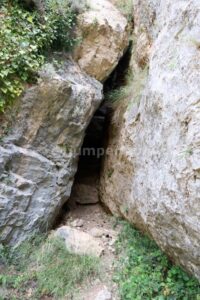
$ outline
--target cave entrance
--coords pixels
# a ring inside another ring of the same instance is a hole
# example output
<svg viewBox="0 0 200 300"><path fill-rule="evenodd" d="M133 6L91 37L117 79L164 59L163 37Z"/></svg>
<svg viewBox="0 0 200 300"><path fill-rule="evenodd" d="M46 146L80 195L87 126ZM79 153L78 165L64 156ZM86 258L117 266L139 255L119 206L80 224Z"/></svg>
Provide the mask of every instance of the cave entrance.
<svg viewBox="0 0 200 300"><path fill-rule="evenodd" d="M99 185L101 164L106 147L108 135L108 131L113 109L111 104L106 101L106 94L125 85L131 57L132 44L130 44L127 50L117 66L110 76L104 83L104 90L105 100L94 115L87 129L81 150L81 153L79 159L78 167L73 186L70 198L64 206L60 215L56 223L56 227L64 221L66 215L69 216L71 211L72 212L76 211L80 217L85 211L88 213L89 206L99 203Z"/></svg>
<svg viewBox="0 0 200 300"><path fill-rule="evenodd" d="M103 103L94 115L86 131L86 132L79 159L78 169L76 174L74 183L69 203L75 202L82 205L93 204L99 202L99 192L98 192L101 163L104 153L105 136L108 128L108 125L111 112L111 108L104 103Z"/></svg>
<svg viewBox="0 0 200 300"><path fill-rule="evenodd" d="M95 113L90 123L87 128L80 154L79 159L78 165L77 172L75 176L70 198L68 200L63 206L54 224L53 228L56 228L62 225L70 223L70 219L83 219L93 215L93 211L97 211L97 214L102 214L103 208L99 205L94 205L99 203L99 185L101 165L104 153L106 139L105 137L108 130L109 122L112 111L111 107L104 102Z"/></svg>
<svg viewBox="0 0 200 300"><path fill-rule="evenodd" d="M75 202L82 205L92 204L96 204L99 200L99 184L101 164L106 147L108 134L109 125L112 113L112 105L106 101L106 95L111 91L119 88L125 85L131 57L132 43L130 42L129 46L115 69L104 83L104 91L105 99L103 103L100 107L96 112L87 128L79 159L78 170L75 179L70 199L69 204Z"/></svg>

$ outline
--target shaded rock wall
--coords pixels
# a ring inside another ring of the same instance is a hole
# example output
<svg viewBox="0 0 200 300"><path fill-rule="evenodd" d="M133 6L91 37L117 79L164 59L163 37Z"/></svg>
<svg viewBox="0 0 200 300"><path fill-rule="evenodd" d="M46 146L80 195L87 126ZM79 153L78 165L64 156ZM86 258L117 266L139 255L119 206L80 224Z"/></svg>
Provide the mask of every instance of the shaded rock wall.
<svg viewBox="0 0 200 300"><path fill-rule="evenodd" d="M128 44L128 34L127 21L111 3L105 0L101 1L91 1L69 1L74 9L79 8L78 24L78 30L81 35L82 39L76 46L74 50L74 55L80 66L64 58L57 68L51 64L46 66L41 71L39 83L33 87L27 88L25 93L6 116L12 118L12 124L3 123L0 127L0 135L2 126L9 134L1 140L0 147L0 242L11 244L16 244L38 231L44 231L51 227L62 205L68 200L76 171L79 151L83 142L85 131L91 119L102 100L102 84L82 72L80 67L90 75L102 81L110 74L117 64ZM42 4L42 1L24 1L28 3ZM7 129L12 128L11 132Z"/></svg>
<svg viewBox="0 0 200 300"><path fill-rule="evenodd" d="M12 111L13 117L12 131L1 141L0 150L0 242L15 244L23 240L38 231L44 231L51 227L63 203L69 198L74 177L77 167L78 155L83 141L85 130L102 99L102 85L94 79L81 72L80 68L74 63L66 60L58 70L51 64L45 66L41 72L41 76L38 84L28 89Z"/></svg>

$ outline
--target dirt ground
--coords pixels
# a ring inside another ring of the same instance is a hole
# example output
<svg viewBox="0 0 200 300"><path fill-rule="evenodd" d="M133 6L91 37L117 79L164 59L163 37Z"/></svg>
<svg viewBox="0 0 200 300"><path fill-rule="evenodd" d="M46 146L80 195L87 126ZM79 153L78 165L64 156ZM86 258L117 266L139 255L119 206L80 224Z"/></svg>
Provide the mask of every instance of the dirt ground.
<svg viewBox="0 0 200 300"><path fill-rule="evenodd" d="M112 296L109 298L98 298L103 300L105 299L118 300L119 298L117 291L117 287L113 281L114 264L117 259L114 244L120 231L120 225L114 226L116 225L116 221L104 208L100 203L89 205L91 204L83 205L77 204L73 198L73 202L69 201L67 210L63 216L61 222L59 226L67 225L76 227L81 230L87 233L91 234L97 238L103 246L104 250L103 254L100 259L101 260L100 267L100 274L98 278L93 278L92 281L85 283L83 287L82 285L77 295L71 299L78 300L95 300L98 294L103 290L108 290ZM76 226L76 222L80 226Z"/></svg>

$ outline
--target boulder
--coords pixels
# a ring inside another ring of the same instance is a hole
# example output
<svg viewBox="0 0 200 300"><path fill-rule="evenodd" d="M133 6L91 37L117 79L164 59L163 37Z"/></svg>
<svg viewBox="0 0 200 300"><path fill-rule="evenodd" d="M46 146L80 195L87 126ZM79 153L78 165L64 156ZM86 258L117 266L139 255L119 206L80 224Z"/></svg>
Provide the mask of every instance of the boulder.
<svg viewBox="0 0 200 300"><path fill-rule="evenodd" d="M104 250L104 249L98 241L90 235L89 234L79 230L72 228L68 226L62 226L56 230L55 235L61 238L65 241L66 248L71 252L81 255L87 255L91 256L100 257Z"/></svg>
<svg viewBox="0 0 200 300"><path fill-rule="evenodd" d="M144 232L148 233L167 254L170 258L200 279L200 172L200 63L200 16L198 0L186 1L166 1L138 0L134 2L135 22L135 40L140 41L141 35L148 37L149 42L142 43L142 47L147 47L145 51L145 59L139 59L141 55L137 42L133 52L134 61L132 65L135 76L132 85L136 79L135 66L142 72L145 62L149 70L144 87L137 97L134 89L131 98L123 113L117 108L113 116L119 122L111 123L108 144L109 150L105 158L101 179L101 199L115 215L123 216ZM119 120L118 115L123 116Z"/></svg>
<svg viewBox="0 0 200 300"><path fill-rule="evenodd" d="M16 103L10 114L12 122L8 126L12 128L8 135L1 140L0 147L0 242L13 245L22 241L31 235L40 231L46 231L54 222L62 206L70 196L73 179L77 169L78 157L86 129L95 111L102 101L102 85L84 73L80 69L73 61L65 60L57 67L51 64L46 65L40 73L39 83L27 89L22 97Z"/></svg>
<svg viewBox="0 0 200 300"><path fill-rule="evenodd" d="M118 10L114 5L107 0L88 0L88 9L83 13L78 16L77 34L80 39L79 43L75 48L73 56L83 70L93 77L100 81L104 81L111 73L113 71L128 45L129 36L128 27L128 23L126 19Z"/></svg>

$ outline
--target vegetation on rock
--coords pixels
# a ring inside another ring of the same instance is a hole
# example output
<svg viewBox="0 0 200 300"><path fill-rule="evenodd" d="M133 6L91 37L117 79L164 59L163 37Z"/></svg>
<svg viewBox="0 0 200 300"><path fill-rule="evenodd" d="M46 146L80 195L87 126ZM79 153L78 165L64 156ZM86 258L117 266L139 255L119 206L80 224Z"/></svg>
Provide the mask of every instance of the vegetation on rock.
<svg viewBox="0 0 200 300"><path fill-rule="evenodd" d="M12 103L12 101L22 93L24 87L24 83L31 83L36 77L37 71L44 62L45 58L45 53L51 49L67 50L73 46L75 42L72 32L76 17L67 1L48 0L47 3L46 13L44 17L44 22L41 22L39 15L36 11L27 11L20 5L18 1L8 1L2 1L0 5L0 50L0 112L4 110L5 106Z"/></svg>
<svg viewBox="0 0 200 300"><path fill-rule="evenodd" d="M132 21L133 17L133 1L131 0L116 0L116 5L117 7L121 12L127 19L129 22Z"/></svg>
<svg viewBox="0 0 200 300"><path fill-rule="evenodd" d="M115 281L119 284L121 299L126 300L154 300L200 300L200 286L197 280L191 277L180 268L172 264L155 243L146 236L142 235L139 231L135 230L131 225L125 223L124 227L116 245L120 258L119 262L116 268Z"/></svg>
<svg viewBox="0 0 200 300"><path fill-rule="evenodd" d="M145 70L140 69L136 71L135 71L134 75L131 70L128 70L126 75L125 78L125 84L123 84L106 93L106 99L109 105L110 103L114 109L123 106L127 107L131 107L134 103L139 103L141 96L141 94L143 90L145 85L148 72L148 68L143 69Z"/></svg>

